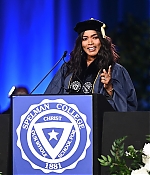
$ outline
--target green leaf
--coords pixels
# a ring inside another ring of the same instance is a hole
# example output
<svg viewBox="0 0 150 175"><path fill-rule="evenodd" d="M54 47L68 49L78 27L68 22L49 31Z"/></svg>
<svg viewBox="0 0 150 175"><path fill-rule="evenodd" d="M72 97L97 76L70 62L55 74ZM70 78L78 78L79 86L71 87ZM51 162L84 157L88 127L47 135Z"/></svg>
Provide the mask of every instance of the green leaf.
<svg viewBox="0 0 150 175"><path fill-rule="evenodd" d="M112 160L110 156L108 155L107 155L109 163L110 162L112 161Z"/></svg>
<svg viewBox="0 0 150 175"><path fill-rule="evenodd" d="M115 157L116 154L111 150L110 149L111 154Z"/></svg>
<svg viewBox="0 0 150 175"><path fill-rule="evenodd" d="M122 150L121 151L120 149L119 154L121 158L124 154L124 151Z"/></svg>
<svg viewBox="0 0 150 175"><path fill-rule="evenodd" d="M106 163L101 163L102 166L109 166L109 163L105 162Z"/></svg>
<svg viewBox="0 0 150 175"><path fill-rule="evenodd" d="M129 151L130 150L134 150L134 146L133 145L129 145L131 146L128 146Z"/></svg>
<svg viewBox="0 0 150 175"><path fill-rule="evenodd" d="M150 135L146 135L147 138L145 139L148 141L150 141Z"/></svg>
<svg viewBox="0 0 150 175"><path fill-rule="evenodd" d="M124 147L124 142L120 147L120 149L122 149L123 151Z"/></svg>
<svg viewBox="0 0 150 175"><path fill-rule="evenodd" d="M112 149L114 152L116 149L114 145L112 145ZM114 142L115 143L115 142ZM116 145L116 144L115 145Z"/></svg>
<svg viewBox="0 0 150 175"><path fill-rule="evenodd" d="M98 161L101 163L102 163L106 162L102 159L99 159L98 157Z"/></svg>
<svg viewBox="0 0 150 175"><path fill-rule="evenodd" d="M106 161L107 161L107 157L106 157L102 155L100 156Z"/></svg>
<svg viewBox="0 0 150 175"><path fill-rule="evenodd" d="M113 143L114 147L116 147L116 143L114 141Z"/></svg>

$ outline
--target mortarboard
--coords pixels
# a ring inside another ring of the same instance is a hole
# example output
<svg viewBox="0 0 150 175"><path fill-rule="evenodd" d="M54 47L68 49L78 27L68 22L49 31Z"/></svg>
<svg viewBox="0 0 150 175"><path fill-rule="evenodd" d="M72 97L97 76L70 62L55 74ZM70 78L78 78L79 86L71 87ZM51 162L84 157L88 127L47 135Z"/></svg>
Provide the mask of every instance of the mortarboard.
<svg viewBox="0 0 150 175"><path fill-rule="evenodd" d="M93 30L101 32L101 33L104 39L105 37L105 31L104 29L106 26L104 23L98 20L96 20L93 18L91 18L91 19L77 23L74 29L79 35L80 33L85 31L88 30Z"/></svg>

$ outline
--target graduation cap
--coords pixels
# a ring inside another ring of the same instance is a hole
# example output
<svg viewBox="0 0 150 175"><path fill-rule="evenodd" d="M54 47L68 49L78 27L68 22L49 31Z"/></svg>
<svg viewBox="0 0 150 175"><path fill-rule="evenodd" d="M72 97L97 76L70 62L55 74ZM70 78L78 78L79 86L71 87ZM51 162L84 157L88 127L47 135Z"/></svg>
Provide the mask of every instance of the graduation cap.
<svg viewBox="0 0 150 175"><path fill-rule="evenodd" d="M104 39L105 37L105 29L104 29L106 26L104 23L98 20L96 20L93 18L91 18L91 19L77 23L74 29L78 34L79 34L87 30L93 30L101 32L102 35Z"/></svg>

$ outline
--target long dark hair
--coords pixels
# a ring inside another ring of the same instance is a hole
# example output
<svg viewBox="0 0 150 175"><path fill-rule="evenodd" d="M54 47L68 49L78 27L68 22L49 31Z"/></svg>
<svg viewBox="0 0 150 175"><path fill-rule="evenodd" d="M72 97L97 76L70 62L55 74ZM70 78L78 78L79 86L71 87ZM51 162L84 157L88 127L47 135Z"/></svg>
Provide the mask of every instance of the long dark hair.
<svg viewBox="0 0 150 175"><path fill-rule="evenodd" d="M119 56L117 53L115 46L112 42L111 38L107 36L104 38L102 38L101 33L97 31L97 33L101 43L101 47L95 59L98 59L98 67L99 69L103 69L105 68L107 70L110 64L111 65L113 66L116 61L118 60ZM68 65L68 69L66 75L66 76L71 73L77 74L78 73L79 75L82 71L82 63L85 62L86 62L87 56L87 54L83 51L82 46L82 42L83 32L77 37L74 48L70 54L70 59L67 64Z"/></svg>

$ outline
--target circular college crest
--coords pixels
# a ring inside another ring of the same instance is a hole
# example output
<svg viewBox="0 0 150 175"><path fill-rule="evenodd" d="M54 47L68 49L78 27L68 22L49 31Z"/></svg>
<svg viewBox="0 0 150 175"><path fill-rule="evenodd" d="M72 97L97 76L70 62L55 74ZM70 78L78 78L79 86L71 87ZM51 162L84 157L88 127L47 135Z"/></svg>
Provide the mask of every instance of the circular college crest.
<svg viewBox="0 0 150 175"><path fill-rule="evenodd" d="M85 94L91 93L92 91L92 83L91 82L87 82L83 85L82 89Z"/></svg>
<svg viewBox="0 0 150 175"><path fill-rule="evenodd" d="M18 137L17 141L17 145L21 151L22 158L30 163L33 169L39 169L45 173L49 173L53 172L60 173L67 169L72 169L76 167L77 163L85 158L87 149L90 145L90 132L91 130L87 123L86 115L82 114L78 109L76 105L66 103L63 99L59 99L53 100L45 99L39 104L35 104L31 105L26 113L21 116L20 123L16 131Z"/></svg>
<svg viewBox="0 0 150 175"><path fill-rule="evenodd" d="M79 81L75 81L71 83L70 88L77 92L79 92L81 88L81 83Z"/></svg>

